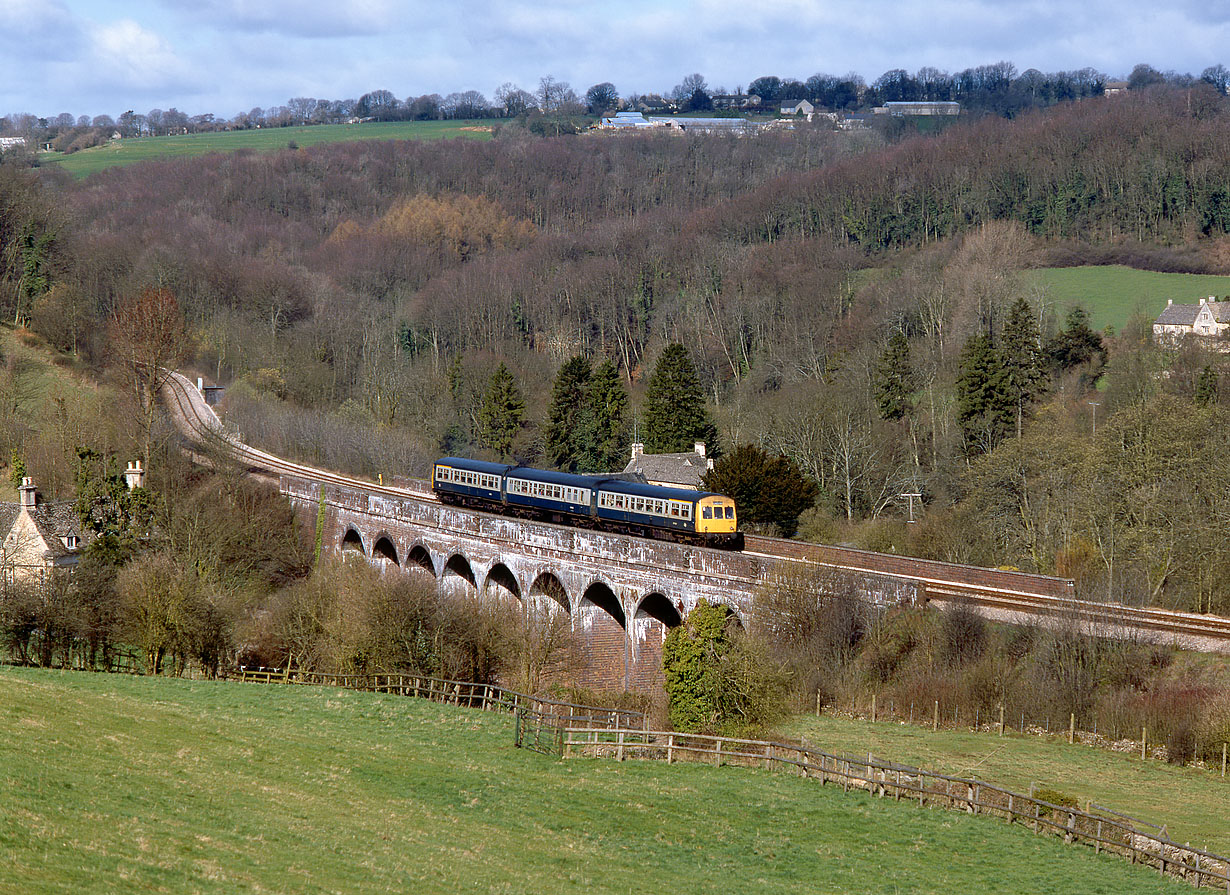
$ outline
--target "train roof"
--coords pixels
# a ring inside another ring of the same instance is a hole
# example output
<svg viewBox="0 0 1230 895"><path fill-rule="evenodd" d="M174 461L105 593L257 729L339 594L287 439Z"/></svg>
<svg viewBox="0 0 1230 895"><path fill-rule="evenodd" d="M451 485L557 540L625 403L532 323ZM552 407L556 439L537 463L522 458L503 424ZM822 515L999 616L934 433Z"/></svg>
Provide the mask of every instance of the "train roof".
<svg viewBox="0 0 1230 895"><path fill-rule="evenodd" d="M476 472L504 476L511 467L511 465L456 457L444 457L435 461L436 465L444 465L455 468Z"/></svg>
<svg viewBox="0 0 1230 895"><path fill-rule="evenodd" d="M596 477L520 466L508 468L506 476L514 476L528 480L571 487L594 489L602 479Z"/></svg>
<svg viewBox="0 0 1230 895"><path fill-rule="evenodd" d="M680 488L673 488L642 483L609 479L603 479L599 486L599 490L645 497L664 499L670 499L694 502L706 497L717 496L725 496L711 492Z"/></svg>

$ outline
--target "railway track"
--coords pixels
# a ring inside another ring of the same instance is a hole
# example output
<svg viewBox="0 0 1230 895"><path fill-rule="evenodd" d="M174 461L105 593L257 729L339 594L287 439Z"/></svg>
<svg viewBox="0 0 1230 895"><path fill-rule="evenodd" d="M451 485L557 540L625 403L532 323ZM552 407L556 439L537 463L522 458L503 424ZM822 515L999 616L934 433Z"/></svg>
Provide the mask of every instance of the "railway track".
<svg viewBox="0 0 1230 895"><path fill-rule="evenodd" d="M927 599L945 603L966 603L980 608L989 616L1018 621L1033 619L1046 623L1076 623L1084 630L1108 636L1142 635L1211 651L1230 652L1230 618L1077 599L1071 580L1012 571L997 570L760 536L747 535L745 552L771 559L815 563L838 572L871 574L914 584L924 590ZM204 448L226 452L257 474L295 476L338 486L397 497L438 502L428 483L408 480L408 487L389 485L292 462L246 444L228 433L189 379L173 372L162 388L165 402L184 434Z"/></svg>

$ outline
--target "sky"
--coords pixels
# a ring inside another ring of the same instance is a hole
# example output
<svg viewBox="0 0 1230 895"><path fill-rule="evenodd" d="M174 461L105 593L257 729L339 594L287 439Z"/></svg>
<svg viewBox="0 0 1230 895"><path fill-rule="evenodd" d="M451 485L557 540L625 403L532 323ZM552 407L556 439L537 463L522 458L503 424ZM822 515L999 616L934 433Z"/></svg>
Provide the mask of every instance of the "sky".
<svg viewBox="0 0 1230 895"><path fill-rule="evenodd" d="M533 91L544 74L569 83L581 95L592 84L610 80L622 94L668 91L689 73L702 73L712 88L736 89L765 74L804 79L815 73L860 74L870 83L888 69L930 66L951 72L1004 60L1046 72L1092 67L1113 77L1124 77L1136 63L1198 75L1209 64L1230 64L1230 0L913 0L606 0L197 0L0 0L0 113L93 115L175 108L189 115L212 113L226 119L241 111L285 104L292 97L345 99L383 88L400 97L477 89L489 98L506 81Z"/></svg>

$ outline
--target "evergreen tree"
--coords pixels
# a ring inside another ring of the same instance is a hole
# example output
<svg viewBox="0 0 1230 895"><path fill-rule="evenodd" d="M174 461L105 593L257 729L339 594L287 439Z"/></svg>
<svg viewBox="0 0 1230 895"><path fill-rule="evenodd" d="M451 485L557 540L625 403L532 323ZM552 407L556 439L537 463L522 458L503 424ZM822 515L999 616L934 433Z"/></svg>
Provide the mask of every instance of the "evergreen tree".
<svg viewBox="0 0 1230 895"><path fill-rule="evenodd" d="M663 645L662 658L665 688L669 698L669 717L674 730L693 731L714 727L720 720L720 665L733 646L727 631L728 613L725 607L711 604L701 599L682 624L670 630Z"/></svg>
<svg viewBox="0 0 1230 895"><path fill-rule="evenodd" d="M1018 298L1009 311L1008 317L1002 332L998 352L1003 375L1003 392L1013 407L1015 415L1016 436L1020 437L1026 410L1044 391L1045 377L1038 329L1028 302L1023 298Z"/></svg>
<svg viewBox="0 0 1230 895"><path fill-rule="evenodd" d="M581 415L577 439L580 449L578 468L591 472L608 472L618 470L626 463L630 441L628 411L629 400L627 392L613 363L606 359L593 373L589 383L584 408Z"/></svg>
<svg viewBox="0 0 1230 895"><path fill-rule="evenodd" d="M590 362L582 356L573 356L562 365L554 383L545 436L545 445L549 457L557 467L571 472L576 470L584 445L581 435L581 422L586 410L587 394L591 376Z"/></svg>
<svg viewBox="0 0 1230 895"><path fill-rule="evenodd" d="M881 418L888 420L898 420L912 412L912 393L914 389L914 375L910 360L909 343L904 333L899 330L893 335L881 356L874 373L874 383L877 405Z"/></svg>
<svg viewBox="0 0 1230 895"><path fill-rule="evenodd" d="M1000 358L986 335L980 334L971 337L963 348L959 361L959 371L956 383L958 421L962 429L966 455L988 452L996 446L1010 427L1015 406L1006 389L1005 374Z"/></svg>
<svg viewBox="0 0 1230 895"><path fill-rule="evenodd" d="M479 411L480 442L504 461L510 457L516 436L521 427L525 409L525 402L510 371L502 362L491 378L488 390Z"/></svg>
<svg viewBox="0 0 1230 895"><path fill-rule="evenodd" d="M648 453L670 453L690 451L697 440L705 442L712 456L719 455L717 430L707 413L703 392L686 348L674 342L663 352L648 383L644 414L644 444Z"/></svg>
<svg viewBox="0 0 1230 895"><path fill-rule="evenodd" d="M1047 344L1046 353L1051 363L1061 370L1067 370L1096 359L1104 361L1106 353L1101 337L1089 327L1087 314L1083 308L1078 306L1070 309L1066 317L1064 329L1055 335Z"/></svg>
<svg viewBox="0 0 1230 895"><path fill-rule="evenodd" d="M799 513L813 505L819 491L815 483L806 478L790 459L782 455L772 456L755 445L746 444L737 446L734 451L716 462L713 469L704 476L705 488L734 498L740 524L774 524L782 536L791 538L797 529Z"/></svg>
<svg viewBox="0 0 1230 895"><path fill-rule="evenodd" d="M1194 400L1197 406L1206 407L1217 403L1218 397L1219 374L1210 366L1206 365L1198 376Z"/></svg>

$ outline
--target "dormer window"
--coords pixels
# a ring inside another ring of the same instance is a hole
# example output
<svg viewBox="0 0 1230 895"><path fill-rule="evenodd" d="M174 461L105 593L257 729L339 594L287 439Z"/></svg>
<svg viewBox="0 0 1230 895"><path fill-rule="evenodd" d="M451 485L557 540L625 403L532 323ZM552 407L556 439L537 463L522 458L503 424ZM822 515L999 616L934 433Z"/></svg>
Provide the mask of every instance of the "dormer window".
<svg viewBox="0 0 1230 895"><path fill-rule="evenodd" d="M80 543L80 538L75 535L66 535L63 539L66 549L77 549Z"/></svg>

